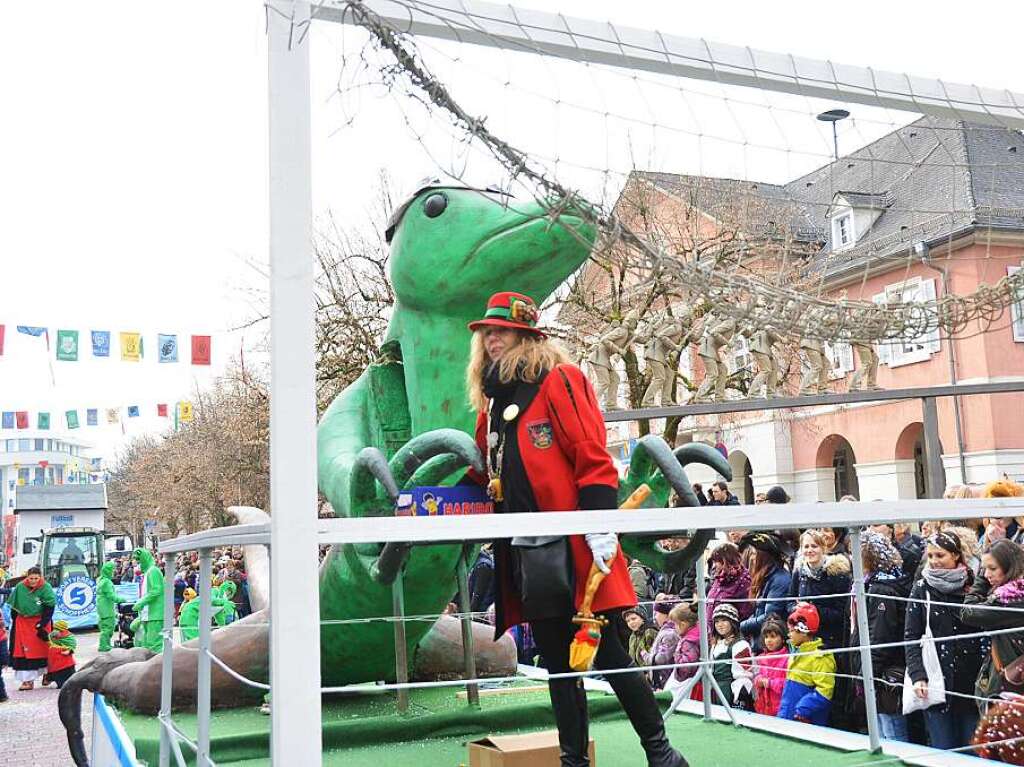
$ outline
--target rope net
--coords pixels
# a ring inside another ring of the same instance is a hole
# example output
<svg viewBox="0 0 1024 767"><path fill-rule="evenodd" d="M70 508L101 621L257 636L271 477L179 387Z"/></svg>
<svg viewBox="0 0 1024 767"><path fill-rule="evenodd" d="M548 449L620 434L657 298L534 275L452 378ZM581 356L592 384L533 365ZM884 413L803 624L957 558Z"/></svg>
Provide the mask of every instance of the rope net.
<svg viewBox="0 0 1024 767"><path fill-rule="evenodd" d="M488 5L408 0L386 4L390 16L377 15L383 3L333 0L313 13L346 21L350 26L324 25L340 55L334 119L341 134L362 124L401 124L407 148L394 152L419 158L422 169L445 183L497 188L519 200L537 201L562 227L578 217L600 232L589 262L559 295L558 320L580 346L601 328L583 318L620 319L627 311L674 310L694 319L711 310L744 328L769 327L788 339L813 338L838 346L852 342L881 343L896 353L937 347L940 335L960 337L1011 328L1024 335L1024 272L1012 238L1024 231L1024 112L1011 92L968 89L934 80L926 94L918 80L877 75L866 84L838 65L810 73L798 59L746 52L748 62L726 63L728 47L653 34ZM448 40L408 34L399 18L440 28ZM977 280L945 280L945 269L969 261ZM661 71L651 61L659 57L682 73L703 69L702 80ZM779 72L797 72L796 85L778 93Z"/></svg>

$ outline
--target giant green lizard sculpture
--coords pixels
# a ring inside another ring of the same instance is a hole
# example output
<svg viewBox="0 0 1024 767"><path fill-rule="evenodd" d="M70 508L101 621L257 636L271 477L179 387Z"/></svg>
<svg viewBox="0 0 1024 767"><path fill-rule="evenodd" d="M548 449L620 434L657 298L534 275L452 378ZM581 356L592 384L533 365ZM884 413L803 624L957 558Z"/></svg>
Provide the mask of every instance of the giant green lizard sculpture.
<svg viewBox="0 0 1024 767"><path fill-rule="evenodd" d="M389 267L396 300L380 359L339 395L324 413L318 429L319 485L339 516L392 515L398 492L405 487L451 483L481 458L471 436L476 416L468 407L464 382L470 338L467 326L497 289L516 289L542 302L586 261L595 240L595 227L570 207L523 203L495 193L459 188L431 187L420 191L395 217ZM395 678L393 624L365 619L392 616L391 580L402 567L407 615L437 615L456 591L455 573L462 546L339 545L332 548L320 569L322 683L330 686ZM673 452L660 437L644 437L633 452L629 472L619 489L622 500L643 482L653 488L645 506L664 507L674 486L686 505L697 505L683 470L685 464L699 461L730 477L729 463L712 447L694 442ZM155 710L159 699L160 657L139 662L141 650L127 655L115 650L98 666L85 669L66 697L80 696L82 687L106 692L137 710ZM236 672L260 681L268 679L266 608L213 633L213 652ZM704 548L712 531L699 531L683 550L667 554L654 543L655 536L622 539L627 553L664 572L687 567ZM174 651L174 705L187 705L194 696L195 655L190 643ZM254 692L214 668L214 705L238 705ZM408 656L432 625L429 621L418 620L407 623ZM81 728L69 726L69 741Z"/></svg>

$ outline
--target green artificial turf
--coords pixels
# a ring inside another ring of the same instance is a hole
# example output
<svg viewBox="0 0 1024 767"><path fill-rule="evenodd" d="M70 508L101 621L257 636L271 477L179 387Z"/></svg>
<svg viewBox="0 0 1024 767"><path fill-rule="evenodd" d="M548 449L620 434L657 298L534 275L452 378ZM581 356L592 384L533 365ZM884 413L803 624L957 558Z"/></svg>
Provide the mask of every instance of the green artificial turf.
<svg viewBox="0 0 1024 767"><path fill-rule="evenodd" d="M411 708L407 715L396 714L394 695L374 691L364 695L327 698L323 706L323 764L350 767L457 767L468 762L466 742L493 733L507 734L554 728L554 723L546 691L484 697L480 708L471 708L451 687L411 691ZM675 715L668 720L668 732L673 743L695 767L756 765L767 756L775 763L793 767L805 765L859 765L873 760L866 752L846 753L809 743L706 721L691 715ZM254 708L215 711L211 726L211 758L222 767L255 767L268 764L270 718ZM601 767L626 767L645 763L639 743L614 696L590 693L591 735L596 741L596 762ZM159 745L159 727L155 718L122 712L122 722L135 743L139 759L156 765ZM174 722L187 736L195 737L195 714L175 714ZM665 706L669 698L660 696Z"/></svg>

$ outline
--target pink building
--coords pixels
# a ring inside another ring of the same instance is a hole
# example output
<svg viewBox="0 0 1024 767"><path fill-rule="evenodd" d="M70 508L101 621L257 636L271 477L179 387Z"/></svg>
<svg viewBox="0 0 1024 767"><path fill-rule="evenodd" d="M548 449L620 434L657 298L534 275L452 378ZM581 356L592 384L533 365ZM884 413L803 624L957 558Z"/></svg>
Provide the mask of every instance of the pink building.
<svg viewBox="0 0 1024 767"><path fill-rule="evenodd" d="M732 183L747 186L796 208L800 233L818 232L809 267L821 274L828 295L878 301L925 300L948 294L966 295L1024 267L1024 137L1020 132L925 117L829 165L784 185ZM848 492L866 500L924 497L928 493L923 456L921 403L914 401L809 408L700 419L690 438L712 440L719 431L734 468L734 493L750 502L753 493L781 483L796 500L832 500ZM1005 381L1024 381L1024 295L1021 301L983 327L977 324L954 340L936 332L916 339L880 346L879 384L885 389ZM958 416L953 398L938 399L942 459L947 483L982 483L1003 475L1024 479L1024 393L961 397ZM857 362L848 345L828 349L833 360L832 389L845 392ZM643 174L671 196L671 174ZM733 352L738 364L746 364L743 344ZM679 184L692 183L692 177L675 177Z"/></svg>

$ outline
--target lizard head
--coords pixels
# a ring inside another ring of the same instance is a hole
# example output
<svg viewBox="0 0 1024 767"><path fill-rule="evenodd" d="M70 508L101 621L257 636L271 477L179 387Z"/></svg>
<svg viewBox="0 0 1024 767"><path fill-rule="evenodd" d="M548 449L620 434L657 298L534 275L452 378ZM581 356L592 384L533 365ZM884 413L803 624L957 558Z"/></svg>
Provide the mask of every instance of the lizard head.
<svg viewBox="0 0 1024 767"><path fill-rule="evenodd" d="M432 186L417 192L393 214L387 230L391 246L390 275L398 303L411 310L432 312L472 320L493 293L511 285L540 303L587 259L594 240L594 227L579 216L563 213L556 216L539 203L519 201L498 192L454 187Z"/></svg>

